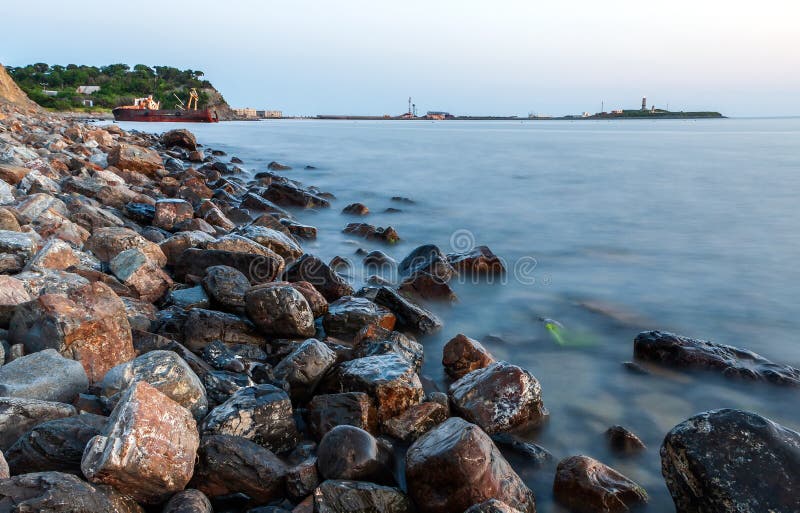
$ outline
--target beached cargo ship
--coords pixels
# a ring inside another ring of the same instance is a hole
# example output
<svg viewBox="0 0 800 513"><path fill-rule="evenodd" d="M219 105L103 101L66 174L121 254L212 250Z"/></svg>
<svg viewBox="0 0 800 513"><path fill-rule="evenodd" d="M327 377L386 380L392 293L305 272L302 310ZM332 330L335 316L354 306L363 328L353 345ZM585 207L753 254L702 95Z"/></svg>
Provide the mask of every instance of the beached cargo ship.
<svg viewBox="0 0 800 513"><path fill-rule="evenodd" d="M209 109L198 109L197 104L198 95L194 89L191 89L188 105L184 105L181 100L176 109L160 109L160 103L154 100L152 96L134 99L134 105L117 107L111 111L116 121L151 122L218 122L219 118L216 112ZM194 101L194 109L191 108Z"/></svg>

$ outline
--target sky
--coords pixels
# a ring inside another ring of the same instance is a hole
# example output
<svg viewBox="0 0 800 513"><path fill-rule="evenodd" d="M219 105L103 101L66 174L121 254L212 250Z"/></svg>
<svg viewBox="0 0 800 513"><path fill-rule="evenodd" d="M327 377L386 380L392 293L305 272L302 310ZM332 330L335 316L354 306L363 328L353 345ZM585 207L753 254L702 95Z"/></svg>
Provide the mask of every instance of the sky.
<svg viewBox="0 0 800 513"><path fill-rule="evenodd" d="M795 0L673 0L660 2L643 0L501 0L487 1L301 0L151 1L85 0L76 3L59 0L2 0L3 26L0 32L0 64L17 66L32 63L102 65L112 63L163 65L202 70L232 106L282 110L287 115L344 114L398 114L404 112L410 95L421 113L432 110L468 115L569 114L618 108L638 108L644 95L650 105L673 110L715 110L731 116L800 115L800 3Z"/></svg>

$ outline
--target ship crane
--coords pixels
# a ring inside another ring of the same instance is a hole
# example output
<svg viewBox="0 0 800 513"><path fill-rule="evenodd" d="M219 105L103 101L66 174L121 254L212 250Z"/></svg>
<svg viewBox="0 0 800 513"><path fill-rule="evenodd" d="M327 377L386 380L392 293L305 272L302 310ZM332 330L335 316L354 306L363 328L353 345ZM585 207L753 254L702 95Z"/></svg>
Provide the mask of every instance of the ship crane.
<svg viewBox="0 0 800 513"><path fill-rule="evenodd" d="M192 88L189 93L189 98L187 108L187 110L192 110L192 103L194 100L194 107L193 111L198 109L198 102L199 96L195 88Z"/></svg>

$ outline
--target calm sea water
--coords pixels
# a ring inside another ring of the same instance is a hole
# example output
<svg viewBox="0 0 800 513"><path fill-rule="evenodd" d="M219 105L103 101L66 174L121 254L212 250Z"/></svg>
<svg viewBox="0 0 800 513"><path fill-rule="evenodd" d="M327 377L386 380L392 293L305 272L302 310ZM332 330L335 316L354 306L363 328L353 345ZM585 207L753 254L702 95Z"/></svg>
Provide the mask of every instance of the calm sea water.
<svg viewBox="0 0 800 513"><path fill-rule="evenodd" d="M796 208L800 184L800 119L536 122L395 122L283 120L188 126L206 146L243 158L246 168L260 172L273 159L294 167L284 174L337 195L330 210L297 212L299 219L320 229L319 239L303 246L327 260L335 255L353 258L356 248L381 249L399 260L420 243L435 243L446 251L472 244L486 244L506 260L511 271L507 283L455 285L460 301L452 307L435 307L447 323L441 334L422 341L427 355L423 375L445 392L448 385L441 367L441 346L459 331L478 339L493 335L486 345L496 356L529 369L541 382L551 421L531 437L559 458L582 453L598 458L646 487L652 498L647 512L675 511L660 473L659 446L668 429L697 412L727 406L755 411L798 431L800 425L797 391L766 385L737 383L706 374L690 374L656 369L651 375L632 374L620 363L632 359L633 337L643 329L658 329L745 347L774 360L800 366L800 209ZM396 227L404 241L391 247L343 235L340 230L355 219L339 214L342 207L358 200L371 208L368 223ZM618 457L607 450L603 432L612 424L622 424L637 433L649 447L640 457ZM552 503L553 466L536 470L514 458L515 467L535 492L540 511L564 511ZM567 344L557 344L540 319L555 319L566 328ZM176 125L121 124L125 128L165 131ZM392 196L407 196L416 202L408 205L389 201ZM351 275L356 285L364 277L358 267ZM402 209L401 213L383 213L388 206Z"/></svg>

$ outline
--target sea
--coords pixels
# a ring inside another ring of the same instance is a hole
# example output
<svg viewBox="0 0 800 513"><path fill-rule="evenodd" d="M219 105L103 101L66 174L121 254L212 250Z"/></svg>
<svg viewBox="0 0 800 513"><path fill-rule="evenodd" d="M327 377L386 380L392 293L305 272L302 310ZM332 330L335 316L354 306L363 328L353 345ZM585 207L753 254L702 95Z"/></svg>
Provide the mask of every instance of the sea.
<svg viewBox="0 0 800 513"><path fill-rule="evenodd" d="M800 431L799 391L762 383L733 381L708 372L693 373L649 366L647 375L633 372L623 363L633 360L633 339L642 330L661 330L750 349L774 361L800 366L800 118L766 119L514 121L401 121L277 120L186 125L207 149L221 150L244 161L241 167L253 175L274 160L293 168L280 174L335 194L331 209L292 211L301 222L318 227L319 239L302 243L305 250L327 260L339 255L353 263L346 275L357 288L368 278L356 250L381 250L399 261L420 244L436 244L446 253L486 245L506 262L507 276L487 282L454 281L457 303L431 306L446 323L441 332L423 339L426 360L421 373L427 389L446 391L449 384L441 365L443 344L459 332L482 341L495 357L526 368L540 381L550 420L527 437L554 454L553 463L539 468L519 456L509 460L535 493L539 512L567 512L552 500L555 463L567 456L584 454L597 458L645 487L651 497L647 512L675 511L661 473L660 446L668 430L697 412L731 407L753 411ZM635 432L648 447L638 456L622 456L609 451L604 432L617 423ZM341 233L347 223L359 221L396 228L402 240L390 246ZM354 202L367 204L371 213L362 220L341 214L342 207ZM119 123L122 128L160 132L179 127L175 124Z"/></svg>

